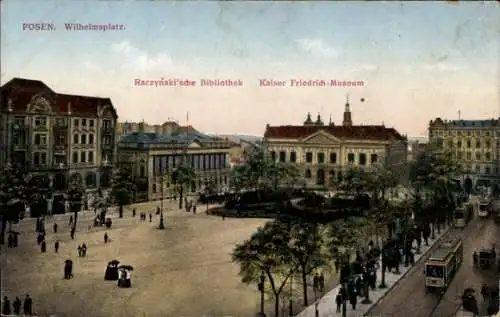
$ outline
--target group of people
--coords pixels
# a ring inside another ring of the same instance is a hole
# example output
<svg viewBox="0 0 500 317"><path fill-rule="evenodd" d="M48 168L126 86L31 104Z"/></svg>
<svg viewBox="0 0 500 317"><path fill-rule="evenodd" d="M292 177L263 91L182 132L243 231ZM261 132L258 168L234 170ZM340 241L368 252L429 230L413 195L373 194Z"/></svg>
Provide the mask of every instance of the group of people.
<svg viewBox="0 0 500 317"><path fill-rule="evenodd" d="M77 247L78 252L78 256L81 257L85 257L87 253L87 247L85 243L81 244L83 245L78 245L78 249Z"/></svg>
<svg viewBox="0 0 500 317"><path fill-rule="evenodd" d="M11 309L11 305L10 301L7 296L4 296L2 306L2 314L5 315L10 315L13 313L16 315L20 315L22 306L24 315L28 316L32 316L32 300L28 294L25 297L23 304L17 295L12 305L12 311Z"/></svg>
<svg viewBox="0 0 500 317"><path fill-rule="evenodd" d="M18 245L18 234L15 232L9 232L8 237L8 248L16 248Z"/></svg>

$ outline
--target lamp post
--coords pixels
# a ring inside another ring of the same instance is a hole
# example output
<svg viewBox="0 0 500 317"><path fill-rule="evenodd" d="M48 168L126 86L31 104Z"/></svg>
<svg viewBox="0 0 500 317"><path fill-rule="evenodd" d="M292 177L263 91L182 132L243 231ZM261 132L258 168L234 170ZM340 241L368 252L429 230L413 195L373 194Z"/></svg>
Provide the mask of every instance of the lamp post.
<svg viewBox="0 0 500 317"><path fill-rule="evenodd" d="M260 292L260 315L261 317L265 317L266 316L264 312L264 289L265 277L264 270L261 270L260 280L258 284L258 289Z"/></svg>
<svg viewBox="0 0 500 317"><path fill-rule="evenodd" d="M160 222L158 228L158 229L162 230L165 229L164 222L163 210L164 208L163 204L164 196L164 184L165 178L164 180L164 175L162 172L161 177L161 192L160 211Z"/></svg>
<svg viewBox="0 0 500 317"><path fill-rule="evenodd" d="M289 317L292 317L293 315L293 307L292 290L292 283L293 279L294 278L290 277L289 288Z"/></svg>
<svg viewBox="0 0 500 317"><path fill-rule="evenodd" d="M342 298L342 317L347 317L347 286L344 282L345 276L343 279L341 276L341 290L344 290L341 294ZM345 258L346 248L342 246L341 245L338 249L340 255L341 261L340 260L341 268L340 272L342 276L343 275Z"/></svg>

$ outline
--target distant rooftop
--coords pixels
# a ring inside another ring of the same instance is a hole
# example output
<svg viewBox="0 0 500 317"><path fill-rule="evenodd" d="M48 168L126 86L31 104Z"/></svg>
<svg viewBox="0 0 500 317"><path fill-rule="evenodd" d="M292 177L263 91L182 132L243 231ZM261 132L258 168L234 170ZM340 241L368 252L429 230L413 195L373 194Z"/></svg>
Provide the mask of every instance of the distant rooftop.
<svg viewBox="0 0 500 317"><path fill-rule="evenodd" d="M495 127L500 126L500 121L498 118L494 119L480 120L443 120L440 118L436 118L435 120L430 122L430 125L440 125L470 128L486 127L485 128L491 127Z"/></svg>
<svg viewBox="0 0 500 317"><path fill-rule="evenodd" d="M214 142L219 141L209 136L199 132L188 132L184 133L176 132L160 134L159 133L143 132L134 132L123 136L120 138L119 143L137 143L150 144L173 143L181 143L179 144L191 143L195 141L202 143L210 142Z"/></svg>

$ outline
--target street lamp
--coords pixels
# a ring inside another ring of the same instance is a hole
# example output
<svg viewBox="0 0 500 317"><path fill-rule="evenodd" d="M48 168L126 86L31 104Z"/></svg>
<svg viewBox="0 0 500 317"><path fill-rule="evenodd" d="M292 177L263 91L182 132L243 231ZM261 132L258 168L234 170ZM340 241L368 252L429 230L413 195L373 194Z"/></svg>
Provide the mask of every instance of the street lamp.
<svg viewBox="0 0 500 317"><path fill-rule="evenodd" d="M347 285L344 280L347 278L347 277L341 278L341 283L342 311L342 317L347 317ZM345 256L347 249L341 245L338 249L340 255L341 261L340 260L341 268L340 272L342 276L343 275L344 269L344 263Z"/></svg>
<svg viewBox="0 0 500 317"><path fill-rule="evenodd" d="M292 317L293 315L293 307L292 290L292 283L293 279L294 278L290 277L289 288L289 317Z"/></svg>
<svg viewBox="0 0 500 317"><path fill-rule="evenodd" d="M266 316L264 312L264 287L265 277L264 270L261 270L260 281L258 284L258 290L259 290L261 294L260 303L260 315L261 317L265 317Z"/></svg>
<svg viewBox="0 0 500 317"><path fill-rule="evenodd" d="M158 228L158 229L162 230L165 229L164 222L163 209L164 209L163 205L164 195L164 184L165 178L164 180L164 175L162 172L161 177L161 192L160 211L160 222Z"/></svg>

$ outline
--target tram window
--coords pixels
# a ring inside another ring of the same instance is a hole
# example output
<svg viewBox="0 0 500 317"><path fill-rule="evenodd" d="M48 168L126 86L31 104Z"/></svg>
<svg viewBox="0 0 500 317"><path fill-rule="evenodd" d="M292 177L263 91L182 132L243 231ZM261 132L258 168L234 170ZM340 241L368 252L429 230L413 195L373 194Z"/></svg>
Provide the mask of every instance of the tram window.
<svg viewBox="0 0 500 317"><path fill-rule="evenodd" d="M456 211L455 214L455 218L460 219L464 218L464 212L460 211Z"/></svg>
<svg viewBox="0 0 500 317"><path fill-rule="evenodd" d="M488 206L483 204L480 204L479 206L479 210L482 211L486 211Z"/></svg>
<svg viewBox="0 0 500 317"><path fill-rule="evenodd" d="M426 276L428 277L443 278L444 274L443 267L437 266L426 266Z"/></svg>

